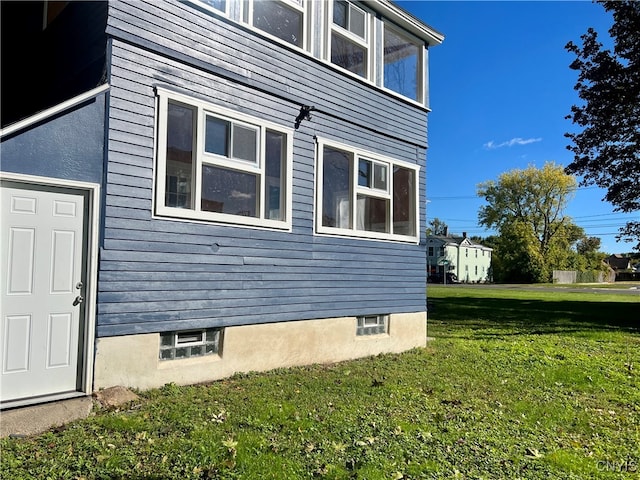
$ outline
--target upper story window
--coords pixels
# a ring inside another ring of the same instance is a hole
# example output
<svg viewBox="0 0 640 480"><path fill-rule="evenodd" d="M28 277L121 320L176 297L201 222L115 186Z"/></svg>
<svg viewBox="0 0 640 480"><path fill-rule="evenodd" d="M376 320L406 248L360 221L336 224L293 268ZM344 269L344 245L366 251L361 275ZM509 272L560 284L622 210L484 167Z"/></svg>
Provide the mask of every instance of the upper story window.
<svg viewBox="0 0 640 480"><path fill-rule="evenodd" d="M157 177L156 182L156 212L160 215L198 220L218 221L246 225L289 229L291 224L291 184L292 130L180 95L158 89L159 108Z"/></svg>
<svg viewBox="0 0 640 480"><path fill-rule="evenodd" d="M318 140L318 174L316 218L317 231L321 233L407 241L417 241L417 181L418 167L339 144Z"/></svg>
<svg viewBox="0 0 640 480"><path fill-rule="evenodd" d="M423 48L422 44L407 34L385 22L383 34L383 81L384 87L418 102L423 102L425 70L423 63Z"/></svg>
<svg viewBox="0 0 640 480"><path fill-rule="evenodd" d="M215 10L225 13L227 12L227 0L199 0L200 2L209 7Z"/></svg>
<svg viewBox="0 0 640 480"><path fill-rule="evenodd" d="M369 78L370 64L370 44L369 35L370 14L361 9L350 2L343 0L335 0L333 4L332 18L329 38L330 50L330 61L335 64L351 72L364 78Z"/></svg>
<svg viewBox="0 0 640 480"><path fill-rule="evenodd" d="M221 13L233 21L240 22L282 44L295 47L301 53L320 59L364 80L372 85L425 106L428 101L426 44L430 43L437 44L441 40L435 31L432 36L418 24L392 12L381 3L350 0L190 0L215 13Z"/></svg>
<svg viewBox="0 0 640 480"><path fill-rule="evenodd" d="M282 41L296 46L300 48L305 48L305 0L244 0L243 5L243 21L268 34Z"/></svg>

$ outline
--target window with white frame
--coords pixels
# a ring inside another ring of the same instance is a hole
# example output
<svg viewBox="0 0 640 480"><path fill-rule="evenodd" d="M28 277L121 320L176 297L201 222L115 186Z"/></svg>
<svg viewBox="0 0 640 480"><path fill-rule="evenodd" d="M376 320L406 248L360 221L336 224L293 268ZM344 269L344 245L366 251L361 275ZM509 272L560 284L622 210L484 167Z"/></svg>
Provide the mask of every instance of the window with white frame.
<svg viewBox="0 0 640 480"><path fill-rule="evenodd" d="M243 21L248 24L280 40L300 48L306 48L306 29L307 7L308 1L304 0L244 0L242 4L243 8Z"/></svg>
<svg viewBox="0 0 640 480"><path fill-rule="evenodd" d="M158 122L158 155L156 179L156 211L158 215L197 220L216 221L253 226L289 229L291 222L291 184L290 175L292 151L292 130L158 88L159 117Z"/></svg>
<svg viewBox="0 0 640 480"><path fill-rule="evenodd" d="M371 15L349 1L343 0L335 0L332 5L329 33L328 37L329 45L329 61L361 77L369 79L370 63L370 29Z"/></svg>
<svg viewBox="0 0 640 480"><path fill-rule="evenodd" d="M301 52L312 55L312 37L322 40L325 50L322 59L331 63L378 86L423 105L427 103L427 66L425 42L389 19L381 16L377 21L376 14L361 2L346 0L327 1L322 10L326 16L322 21L312 21L312 0L190 0L210 11L223 14L236 21L242 22L280 42L297 47Z"/></svg>
<svg viewBox="0 0 640 480"><path fill-rule="evenodd" d="M222 328L210 328L208 329L182 331L164 332L160 334L160 347L159 356L160 360L171 360L219 354L221 349Z"/></svg>
<svg viewBox="0 0 640 480"><path fill-rule="evenodd" d="M321 233L410 241L417 241L418 213L417 197L418 166L380 156L344 145L318 139L317 212L317 231Z"/></svg>
<svg viewBox="0 0 640 480"><path fill-rule="evenodd" d="M202 4L209 8L209 9L214 10L218 12L227 13L228 0L197 0Z"/></svg>
<svg viewBox="0 0 640 480"><path fill-rule="evenodd" d="M418 102L423 102L425 77L425 70L423 58L423 44L413 37L388 22L384 22L382 63L383 73L383 83L384 87Z"/></svg>
<svg viewBox="0 0 640 480"><path fill-rule="evenodd" d="M368 315L357 317L357 326L356 335L358 336L379 335L388 333L388 315Z"/></svg>

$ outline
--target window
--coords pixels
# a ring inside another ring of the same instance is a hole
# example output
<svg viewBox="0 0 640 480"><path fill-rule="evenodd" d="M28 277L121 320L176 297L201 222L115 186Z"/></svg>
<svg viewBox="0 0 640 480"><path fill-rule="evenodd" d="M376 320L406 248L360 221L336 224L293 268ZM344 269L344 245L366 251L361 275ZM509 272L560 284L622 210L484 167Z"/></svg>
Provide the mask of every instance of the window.
<svg viewBox="0 0 640 480"><path fill-rule="evenodd" d="M222 334L222 329L212 328L210 329L196 330L173 332L165 332L160 334L160 351L159 356L160 360L170 360L209 355L219 354Z"/></svg>
<svg viewBox="0 0 640 480"><path fill-rule="evenodd" d="M209 7L210 7L215 10L226 13L227 9L227 0L198 0L202 3Z"/></svg>
<svg viewBox="0 0 640 480"><path fill-rule="evenodd" d="M356 335L358 336L379 335L388 333L388 315L368 315L366 316L357 317L357 326Z"/></svg>
<svg viewBox="0 0 640 480"><path fill-rule="evenodd" d="M278 39L301 48L305 48L305 0L246 0L242 3L243 7L243 21L262 31Z"/></svg>
<svg viewBox="0 0 640 480"><path fill-rule="evenodd" d="M423 101L424 68L422 58L423 47L421 43L385 22L384 24L383 43L383 77L384 87L411 99L419 102Z"/></svg>
<svg viewBox="0 0 640 480"><path fill-rule="evenodd" d="M159 89L158 93L159 103L158 163L156 185L156 214L166 216L278 228L290 228L291 206L290 168L292 147L292 130Z"/></svg>
<svg viewBox="0 0 640 480"><path fill-rule="evenodd" d="M475 275L479 274L478 273L478 267L476 264L475 269Z"/></svg>
<svg viewBox="0 0 640 480"><path fill-rule="evenodd" d="M369 31L370 15L350 2L343 0L335 0L333 4L332 15L329 39L330 45L329 51L331 62L363 78L369 78L369 51Z"/></svg>
<svg viewBox="0 0 640 480"><path fill-rule="evenodd" d="M477 259L478 255L478 251L479 250L475 249L475 256Z"/></svg>
<svg viewBox="0 0 640 480"><path fill-rule="evenodd" d="M468 248L465 248L465 257L468 257Z"/></svg>
<svg viewBox="0 0 640 480"><path fill-rule="evenodd" d="M417 197L417 166L382 157L346 146L318 140L318 183L317 188L318 216L316 220L317 230L322 233L411 241L417 241L418 212Z"/></svg>
<svg viewBox="0 0 640 480"><path fill-rule="evenodd" d="M430 257L434 256L434 247L430 246L428 248L428 256L430 256Z"/></svg>

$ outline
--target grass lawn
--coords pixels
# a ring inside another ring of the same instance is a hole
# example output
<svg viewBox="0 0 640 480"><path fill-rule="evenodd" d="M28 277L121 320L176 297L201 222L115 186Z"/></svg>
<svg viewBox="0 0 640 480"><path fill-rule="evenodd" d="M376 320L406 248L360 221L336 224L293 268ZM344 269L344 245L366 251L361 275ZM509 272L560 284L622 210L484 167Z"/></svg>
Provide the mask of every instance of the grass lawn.
<svg viewBox="0 0 640 480"><path fill-rule="evenodd" d="M436 338L427 347L398 355L384 355L332 365L306 367L243 375L207 385L180 387L173 385L142 393L140 401L120 410L100 411L87 419L34 438L1 440L0 477L4 479L138 479L267 478L388 479L431 478L454 479L637 479L640 471L640 297L614 294L599 294L429 286L429 336Z"/></svg>

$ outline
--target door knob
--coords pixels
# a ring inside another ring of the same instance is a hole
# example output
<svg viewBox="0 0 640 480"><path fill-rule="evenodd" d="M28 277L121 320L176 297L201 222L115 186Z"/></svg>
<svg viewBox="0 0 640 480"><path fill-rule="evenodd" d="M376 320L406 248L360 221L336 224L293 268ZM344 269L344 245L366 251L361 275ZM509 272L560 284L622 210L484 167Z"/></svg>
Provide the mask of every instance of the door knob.
<svg viewBox="0 0 640 480"><path fill-rule="evenodd" d="M75 299L73 303L73 306L76 306L84 302L84 297L80 295L78 295Z"/></svg>

